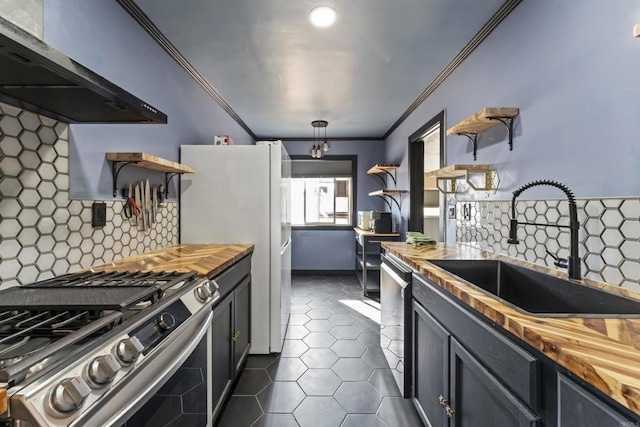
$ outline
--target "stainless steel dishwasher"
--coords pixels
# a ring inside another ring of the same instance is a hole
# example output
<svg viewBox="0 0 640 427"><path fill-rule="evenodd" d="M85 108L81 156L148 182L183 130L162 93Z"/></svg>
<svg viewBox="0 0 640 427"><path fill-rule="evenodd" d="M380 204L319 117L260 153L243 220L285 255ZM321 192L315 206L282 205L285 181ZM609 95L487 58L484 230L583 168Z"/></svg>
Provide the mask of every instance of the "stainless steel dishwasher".
<svg viewBox="0 0 640 427"><path fill-rule="evenodd" d="M385 357L391 369L402 396L408 399L411 395L412 349L411 351L412 336L411 331L412 323L410 319L412 298L412 271L396 258L389 254L381 254L380 287L381 320L380 325L380 343Z"/></svg>

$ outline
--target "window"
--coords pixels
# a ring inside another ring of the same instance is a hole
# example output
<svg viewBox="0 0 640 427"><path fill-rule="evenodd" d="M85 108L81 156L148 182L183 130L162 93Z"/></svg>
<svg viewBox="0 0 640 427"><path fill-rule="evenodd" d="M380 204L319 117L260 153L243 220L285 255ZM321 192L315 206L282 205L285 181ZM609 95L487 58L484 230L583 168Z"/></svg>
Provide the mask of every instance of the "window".
<svg viewBox="0 0 640 427"><path fill-rule="evenodd" d="M292 159L291 198L292 226L302 227L309 226L345 227L350 227L353 223L354 197L354 179L353 174L355 157L342 159L348 156L327 156L319 160L310 160L307 156L303 159Z"/></svg>

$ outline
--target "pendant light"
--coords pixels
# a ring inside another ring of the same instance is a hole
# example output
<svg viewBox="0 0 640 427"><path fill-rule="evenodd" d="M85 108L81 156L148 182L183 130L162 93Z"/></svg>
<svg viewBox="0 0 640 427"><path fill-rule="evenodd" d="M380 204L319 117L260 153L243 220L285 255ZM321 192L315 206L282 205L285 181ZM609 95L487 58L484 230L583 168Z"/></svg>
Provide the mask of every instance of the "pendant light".
<svg viewBox="0 0 640 427"><path fill-rule="evenodd" d="M330 147L330 143L327 139L326 133L326 129L328 125L328 122L324 120L316 120L311 123L314 129L313 136L313 145L309 152L310 156L317 159L321 158L325 152L329 151ZM324 138L321 137L322 128L324 128Z"/></svg>

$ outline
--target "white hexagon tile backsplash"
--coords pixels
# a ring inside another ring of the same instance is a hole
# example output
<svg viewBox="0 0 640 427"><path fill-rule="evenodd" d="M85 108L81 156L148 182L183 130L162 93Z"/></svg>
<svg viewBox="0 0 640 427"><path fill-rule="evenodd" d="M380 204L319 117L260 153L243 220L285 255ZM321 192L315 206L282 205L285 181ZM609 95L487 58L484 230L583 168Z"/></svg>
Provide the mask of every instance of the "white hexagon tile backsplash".
<svg viewBox="0 0 640 427"><path fill-rule="evenodd" d="M68 124L0 103L0 288L29 283L178 243L178 215L177 202L168 202L162 206L153 229L143 232L122 215L123 200L107 201L107 223L104 228L91 227L91 200L69 200L69 157Z"/></svg>

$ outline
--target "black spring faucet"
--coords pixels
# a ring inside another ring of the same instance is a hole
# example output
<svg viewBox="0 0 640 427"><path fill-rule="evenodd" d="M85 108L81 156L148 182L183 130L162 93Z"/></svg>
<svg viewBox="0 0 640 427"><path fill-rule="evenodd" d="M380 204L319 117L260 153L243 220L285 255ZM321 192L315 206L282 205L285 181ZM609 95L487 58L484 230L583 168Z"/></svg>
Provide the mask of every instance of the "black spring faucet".
<svg viewBox="0 0 640 427"><path fill-rule="evenodd" d="M526 184L514 191L511 206L511 214L508 244L518 244L519 242L517 235L518 224L523 225L550 226L570 229L570 254L567 260L562 259L548 252L554 259L554 264L559 267L567 268L569 278L581 280L581 260L578 254L578 234L580 225L577 216L577 208L573 192L564 185L555 181L545 180L538 180ZM569 225L547 224L523 222L518 222L516 218L515 207L515 203L520 194L529 188L542 185L555 187L564 192L568 199L569 203Z"/></svg>

